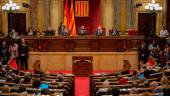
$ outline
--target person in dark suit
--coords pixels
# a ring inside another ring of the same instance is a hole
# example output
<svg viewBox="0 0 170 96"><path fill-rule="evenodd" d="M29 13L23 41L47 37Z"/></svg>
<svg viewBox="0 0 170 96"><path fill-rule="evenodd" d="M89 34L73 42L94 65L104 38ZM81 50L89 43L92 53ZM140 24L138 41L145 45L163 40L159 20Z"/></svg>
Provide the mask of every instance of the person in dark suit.
<svg viewBox="0 0 170 96"><path fill-rule="evenodd" d="M139 61L144 61L144 63L147 63L147 58L148 60L149 54L148 45L146 41L142 41L142 44L139 46L138 51L139 57Z"/></svg>
<svg viewBox="0 0 170 96"><path fill-rule="evenodd" d="M7 44L6 45L6 41L3 41L1 46L0 47L1 60L3 65L6 65L9 59L10 55Z"/></svg>
<svg viewBox="0 0 170 96"><path fill-rule="evenodd" d="M119 36L119 33L117 29L116 28L112 28L114 29L110 30L110 35L113 36Z"/></svg>
<svg viewBox="0 0 170 96"><path fill-rule="evenodd" d="M78 31L78 35L87 35L87 31L86 31L84 26L81 26Z"/></svg>
<svg viewBox="0 0 170 96"><path fill-rule="evenodd" d="M29 48L27 44L25 43L25 39L22 38L21 41L21 45L19 47L19 51L20 65L22 66L26 69L28 69L28 56Z"/></svg>
<svg viewBox="0 0 170 96"><path fill-rule="evenodd" d="M61 22L59 27L58 34L61 36L67 36L71 33L69 31L63 23Z"/></svg>
<svg viewBox="0 0 170 96"><path fill-rule="evenodd" d="M53 36L54 35L52 31L52 29L53 28L49 27L48 28L45 32L45 36Z"/></svg>
<svg viewBox="0 0 170 96"><path fill-rule="evenodd" d="M63 22L61 22L58 30L58 34L62 36L64 35L64 32L65 26Z"/></svg>
<svg viewBox="0 0 170 96"><path fill-rule="evenodd" d="M98 36L103 36L104 34L102 28L99 26L96 30L95 35Z"/></svg>

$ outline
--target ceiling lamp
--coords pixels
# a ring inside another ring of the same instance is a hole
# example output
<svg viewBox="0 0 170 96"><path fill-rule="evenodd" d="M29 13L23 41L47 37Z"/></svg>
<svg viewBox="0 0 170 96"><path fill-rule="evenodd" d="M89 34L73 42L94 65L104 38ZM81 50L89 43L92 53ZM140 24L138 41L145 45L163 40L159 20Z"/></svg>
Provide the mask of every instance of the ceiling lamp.
<svg viewBox="0 0 170 96"><path fill-rule="evenodd" d="M3 12L4 11L8 11L9 12L15 11L20 9L20 6L17 6L16 3L13 3L13 0L9 0L8 3L7 3L3 6L2 7Z"/></svg>
<svg viewBox="0 0 170 96"><path fill-rule="evenodd" d="M157 11L163 10L162 9L162 8L159 4L158 2L157 4L155 0L152 0L152 2L147 4L145 7L145 9L149 11L154 11L152 12Z"/></svg>

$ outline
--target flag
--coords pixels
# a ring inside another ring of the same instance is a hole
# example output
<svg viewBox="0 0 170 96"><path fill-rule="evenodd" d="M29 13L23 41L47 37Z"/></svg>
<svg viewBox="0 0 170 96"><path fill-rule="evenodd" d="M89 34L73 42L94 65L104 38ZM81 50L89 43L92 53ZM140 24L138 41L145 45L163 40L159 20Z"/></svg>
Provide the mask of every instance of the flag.
<svg viewBox="0 0 170 96"><path fill-rule="evenodd" d="M69 20L69 15L68 4L68 0L66 0L65 3L64 16L64 25L65 25L67 29L69 29L70 19Z"/></svg>
<svg viewBox="0 0 170 96"><path fill-rule="evenodd" d="M75 17L74 11L73 0L71 2L70 15L70 23L69 28L71 35L72 36L76 36L77 35L76 32Z"/></svg>
<svg viewBox="0 0 170 96"><path fill-rule="evenodd" d="M78 17L88 17L89 15L89 1L76 1L75 4L75 16Z"/></svg>

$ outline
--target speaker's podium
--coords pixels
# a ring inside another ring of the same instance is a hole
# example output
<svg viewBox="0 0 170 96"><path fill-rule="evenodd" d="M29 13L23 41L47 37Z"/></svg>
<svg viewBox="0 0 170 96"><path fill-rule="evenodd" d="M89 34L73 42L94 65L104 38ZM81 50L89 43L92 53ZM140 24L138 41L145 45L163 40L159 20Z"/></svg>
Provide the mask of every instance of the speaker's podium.
<svg viewBox="0 0 170 96"><path fill-rule="evenodd" d="M75 74L77 76L90 76L88 75L92 74L92 68L93 64L92 66L93 57L91 56L74 56L72 57L73 63L73 74Z"/></svg>

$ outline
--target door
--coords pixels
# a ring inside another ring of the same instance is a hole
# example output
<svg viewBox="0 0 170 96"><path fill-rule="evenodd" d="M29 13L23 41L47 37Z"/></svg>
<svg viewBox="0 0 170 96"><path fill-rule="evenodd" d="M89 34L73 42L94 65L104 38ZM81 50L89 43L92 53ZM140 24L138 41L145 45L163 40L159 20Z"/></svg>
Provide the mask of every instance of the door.
<svg viewBox="0 0 170 96"><path fill-rule="evenodd" d="M138 30L140 35L143 35L147 37L150 36L155 36L156 34L156 13L139 13L138 16Z"/></svg>
<svg viewBox="0 0 170 96"><path fill-rule="evenodd" d="M170 32L170 0L167 0L167 26L166 26L169 32Z"/></svg>
<svg viewBox="0 0 170 96"><path fill-rule="evenodd" d="M24 34L26 31L26 13L8 13L8 25L9 33L11 29L15 29L16 31L17 33L18 31L19 35Z"/></svg>

